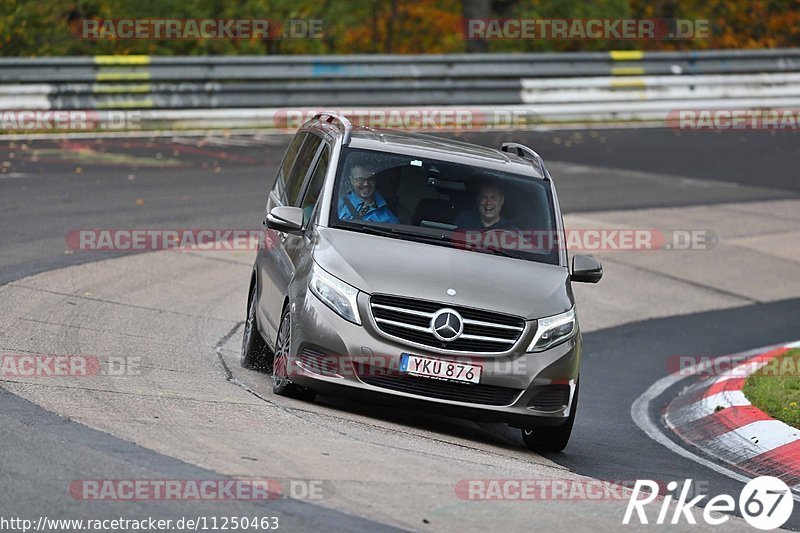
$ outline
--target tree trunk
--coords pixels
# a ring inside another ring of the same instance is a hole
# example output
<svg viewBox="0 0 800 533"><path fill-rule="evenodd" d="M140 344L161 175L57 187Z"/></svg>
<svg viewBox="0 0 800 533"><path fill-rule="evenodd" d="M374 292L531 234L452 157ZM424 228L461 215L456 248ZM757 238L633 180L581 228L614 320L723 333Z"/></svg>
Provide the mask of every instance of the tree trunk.
<svg viewBox="0 0 800 533"><path fill-rule="evenodd" d="M467 19L486 19L491 17L490 0L462 0L462 16L465 20L462 21L462 31L464 31L464 38L469 37L466 33L467 25ZM466 51L469 53L479 53L488 52L488 42L484 39L466 39Z"/></svg>
<svg viewBox="0 0 800 533"><path fill-rule="evenodd" d="M395 26L397 15L397 0L390 0L390 14L387 21L386 38L385 42L384 53L389 54L393 52L393 41Z"/></svg>

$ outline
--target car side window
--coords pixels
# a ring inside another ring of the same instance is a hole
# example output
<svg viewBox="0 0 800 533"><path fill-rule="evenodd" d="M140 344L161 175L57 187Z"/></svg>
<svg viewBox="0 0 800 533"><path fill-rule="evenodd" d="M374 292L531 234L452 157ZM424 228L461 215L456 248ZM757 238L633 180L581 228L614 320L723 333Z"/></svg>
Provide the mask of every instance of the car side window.
<svg viewBox="0 0 800 533"><path fill-rule="evenodd" d="M306 227L312 215L321 191L323 187L330 160L330 148L326 145L323 150L318 159L304 196L300 205L304 213L304 227Z"/></svg>
<svg viewBox="0 0 800 533"><path fill-rule="evenodd" d="M287 201L284 205L294 206L298 205L299 198L305 178L323 139L310 133L298 153L287 182Z"/></svg>
<svg viewBox="0 0 800 533"><path fill-rule="evenodd" d="M282 205L290 205L288 202L288 191L290 187L289 180L292 168L296 160L302 145L308 135L307 133L299 133L294 138L287 149L280 168L277 175L273 191Z"/></svg>

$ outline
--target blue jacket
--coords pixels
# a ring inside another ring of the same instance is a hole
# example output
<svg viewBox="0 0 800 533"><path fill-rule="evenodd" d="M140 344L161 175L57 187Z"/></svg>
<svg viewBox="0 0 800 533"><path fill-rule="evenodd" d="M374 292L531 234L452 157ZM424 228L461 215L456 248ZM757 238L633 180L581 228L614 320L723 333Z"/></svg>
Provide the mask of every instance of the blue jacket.
<svg viewBox="0 0 800 533"><path fill-rule="evenodd" d="M389 223L398 223L399 219L391 212L382 196L376 191L374 194L374 202L368 210L360 219L367 221ZM347 205L343 198L339 200L338 216L340 220L352 220L357 219ZM365 203L353 191L346 196L351 202L357 213Z"/></svg>

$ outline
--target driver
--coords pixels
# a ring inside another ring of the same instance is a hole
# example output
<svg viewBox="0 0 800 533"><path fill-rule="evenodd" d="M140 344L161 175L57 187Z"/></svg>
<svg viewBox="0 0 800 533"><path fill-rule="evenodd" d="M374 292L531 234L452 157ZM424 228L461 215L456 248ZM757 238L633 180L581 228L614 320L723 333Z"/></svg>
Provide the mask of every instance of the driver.
<svg viewBox="0 0 800 533"><path fill-rule="evenodd" d="M353 168L349 179L352 187L352 191L340 199L338 209L338 216L340 220L361 220L386 223L399 223L399 220L389 208L385 200L376 189L374 176L362 166L356 164Z"/></svg>
<svg viewBox="0 0 800 533"><path fill-rule="evenodd" d="M513 222L502 217L502 210L505 199L502 189L497 184L485 184L479 191L476 199L477 207L477 211L469 210L462 211L455 219L453 223L460 229L473 230L490 230L497 229L514 230L518 229Z"/></svg>

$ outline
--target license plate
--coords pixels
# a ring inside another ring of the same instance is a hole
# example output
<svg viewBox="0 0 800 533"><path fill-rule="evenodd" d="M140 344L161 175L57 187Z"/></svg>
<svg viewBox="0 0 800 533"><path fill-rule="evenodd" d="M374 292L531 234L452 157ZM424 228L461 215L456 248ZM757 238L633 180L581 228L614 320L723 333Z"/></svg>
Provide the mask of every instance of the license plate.
<svg viewBox="0 0 800 533"><path fill-rule="evenodd" d="M449 381L479 383L482 367L478 365L474 365L466 363L426 358L406 353L402 353L399 368L400 373L405 374Z"/></svg>

